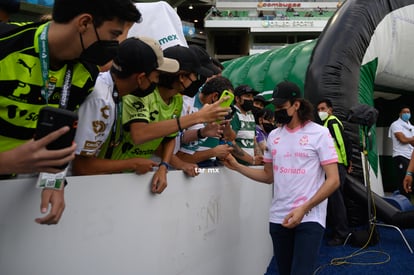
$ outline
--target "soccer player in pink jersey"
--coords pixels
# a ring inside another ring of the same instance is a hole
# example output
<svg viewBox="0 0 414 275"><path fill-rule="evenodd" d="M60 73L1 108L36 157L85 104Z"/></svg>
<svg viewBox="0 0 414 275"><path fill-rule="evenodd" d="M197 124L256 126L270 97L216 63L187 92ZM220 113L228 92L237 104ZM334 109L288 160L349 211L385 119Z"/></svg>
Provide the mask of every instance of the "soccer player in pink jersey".
<svg viewBox="0 0 414 275"><path fill-rule="evenodd" d="M272 238L275 257L279 274L312 274L317 266L319 250L324 234L327 206L327 199L339 186L339 178L337 164L337 154L331 137L327 128L313 122L313 108L310 102L301 97L300 89L296 84L286 81L277 84L273 92L273 103L275 107L275 120L282 125L270 133L267 142L267 149L264 154L264 169L257 169L239 164L230 154L224 162L226 166L254 180L269 184L274 183L274 191L272 203L270 210L270 234Z"/></svg>

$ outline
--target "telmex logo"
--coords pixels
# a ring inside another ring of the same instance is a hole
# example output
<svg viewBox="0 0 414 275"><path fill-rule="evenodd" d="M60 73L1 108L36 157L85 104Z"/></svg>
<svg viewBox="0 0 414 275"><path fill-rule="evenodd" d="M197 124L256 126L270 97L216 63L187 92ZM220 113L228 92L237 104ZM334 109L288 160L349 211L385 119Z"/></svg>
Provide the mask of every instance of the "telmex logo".
<svg viewBox="0 0 414 275"><path fill-rule="evenodd" d="M158 40L159 44L162 45L170 42L175 40L179 40L177 36L177 34L173 34L169 35Z"/></svg>

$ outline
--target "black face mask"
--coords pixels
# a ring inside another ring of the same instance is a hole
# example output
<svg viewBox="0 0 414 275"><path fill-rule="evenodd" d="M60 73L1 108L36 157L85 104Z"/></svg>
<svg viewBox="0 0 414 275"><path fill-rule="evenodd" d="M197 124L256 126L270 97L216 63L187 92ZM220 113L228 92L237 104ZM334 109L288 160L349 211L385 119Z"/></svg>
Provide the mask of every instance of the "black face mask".
<svg viewBox="0 0 414 275"><path fill-rule="evenodd" d="M287 112L287 109L280 109L282 110L275 111L275 119L276 123L287 124L292 120L292 116L289 116Z"/></svg>
<svg viewBox="0 0 414 275"><path fill-rule="evenodd" d="M253 100L248 100L244 99L243 101L243 105L242 103L241 106L243 109L243 110L247 112L248 111L252 110L253 108Z"/></svg>
<svg viewBox="0 0 414 275"><path fill-rule="evenodd" d="M132 92L131 94L138 97L145 97L150 94L154 91L156 87L156 83L151 82L150 86L144 90L139 88L139 87Z"/></svg>
<svg viewBox="0 0 414 275"><path fill-rule="evenodd" d="M203 84L204 82L201 80L195 80L197 81L192 81L192 82L186 89L185 87L184 91L180 93L182 94L191 97L193 97L198 93L199 89Z"/></svg>
<svg viewBox="0 0 414 275"><path fill-rule="evenodd" d="M117 50L119 46L119 42L116 40L100 40L100 39L95 27L94 27L98 40L85 49L83 43L82 34L80 34L80 38L83 51L79 59L99 66L103 66L114 58L117 53Z"/></svg>
<svg viewBox="0 0 414 275"><path fill-rule="evenodd" d="M268 134L273 130L275 129L275 126L271 123L264 123L262 124L263 126L264 131Z"/></svg>

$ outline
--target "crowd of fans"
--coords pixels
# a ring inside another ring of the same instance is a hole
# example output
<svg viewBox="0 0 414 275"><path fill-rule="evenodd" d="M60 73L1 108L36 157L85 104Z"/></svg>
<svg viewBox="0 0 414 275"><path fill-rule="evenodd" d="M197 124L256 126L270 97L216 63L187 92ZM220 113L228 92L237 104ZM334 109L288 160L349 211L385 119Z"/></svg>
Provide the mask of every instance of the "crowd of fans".
<svg viewBox="0 0 414 275"><path fill-rule="evenodd" d="M234 87L230 80L220 75L224 67L199 46L172 46L163 50L156 40L146 37L124 37L132 24L141 20L141 14L131 0L55 0L52 16L35 23L17 24L8 22L0 23L0 47L2 51L0 62L0 176L9 179L32 173L52 187L42 189L41 212L45 215L35 220L41 224L57 224L65 208L63 185L54 185L69 175L90 175L129 172L140 174L154 171L150 189L154 193L162 193L168 186L168 169L181 170L191 177L196 177L200 167L225 166L257 181L274 184L275 195L272 204L270 223L275 255L281 274L307 274L316 262L326 217L326 199L339 185L335 147L327 129L313 122L312 107L308 101L302 98L299 88L296 84L286 81L276 84L271 101L267 100L251 87L245 84ZM45 105L77 112L79 119L75 141L70 147L50 151L47 145L69 131L68 127L61 128L40 139L33 139L39 112ZM224 91L234 95L233 105L229 108L222 105L230 96L220 97ZM267 108L272 102L276 112ZM62 172L60 166L70 163ZM250 168L257 164L264 168ZM295 248L294 243L302 244Z"/></svg>

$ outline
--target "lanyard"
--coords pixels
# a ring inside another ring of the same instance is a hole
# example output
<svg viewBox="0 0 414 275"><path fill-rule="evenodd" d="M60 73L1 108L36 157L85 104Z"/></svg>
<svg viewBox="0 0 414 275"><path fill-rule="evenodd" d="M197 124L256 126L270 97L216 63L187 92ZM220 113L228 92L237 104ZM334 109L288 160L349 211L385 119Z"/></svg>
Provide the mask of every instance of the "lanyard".
<svg viewBox="0 0 414 275"><path fill-rule="evenodd" d="M122 141L123 137L123 128L121 124L120 127L120 135L118 139L116 141L116 134L119 121L119 120L122 116L122 101L119 97L119 93L115 85L114 84L113 94L113 98L115 105L115 117L114 122L112 126L112 129L109 143L105 156L106 159L111 159L114 147L118 146Z"/></svg>
<svg viewBox="0 0 414 275"><path fill-rule="evenodd" d="M41 73L43 82L43 86L41 92L42 97L46 100L46 104L48 104L48 100L54 90L56 86L56 80L51 80L49 77L49 59L48 36L49 24L50 23L46 24L39 37L39 56L41 68ZM62 88L61 99L59 105L60 108L66 109L68 103L72 78L73 63L69 63L66 70L63 87Z"/></svg>

